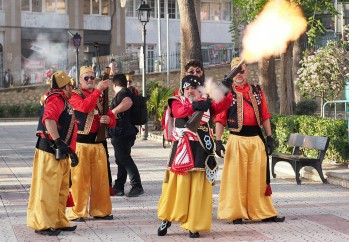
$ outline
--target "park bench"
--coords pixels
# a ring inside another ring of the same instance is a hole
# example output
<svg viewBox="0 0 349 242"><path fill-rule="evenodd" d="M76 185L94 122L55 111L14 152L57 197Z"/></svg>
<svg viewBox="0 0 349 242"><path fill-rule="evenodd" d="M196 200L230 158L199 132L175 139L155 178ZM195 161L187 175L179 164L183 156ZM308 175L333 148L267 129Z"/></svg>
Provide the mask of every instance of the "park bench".
<svg viewBox="0 0 349 242"><path fill-rule="evenodd" d="M280 161L288 162L292 167L295 173L297 184L299 185L301 184L300 175L300 169L306 166L310 166L316 169L323 183L328 183L323 174L322 167L322 162L324 158L329 145L329 137L311 136L300 134L291 134L288 140L287 144L293 148L292 154L282 153L272 153L272 165L271 169L273 178L277 177L274 171L275 164ZM307 157L304 155L303 148L310 149L314 149L318 151L318 154L316 158L312 157Z"/></svg>

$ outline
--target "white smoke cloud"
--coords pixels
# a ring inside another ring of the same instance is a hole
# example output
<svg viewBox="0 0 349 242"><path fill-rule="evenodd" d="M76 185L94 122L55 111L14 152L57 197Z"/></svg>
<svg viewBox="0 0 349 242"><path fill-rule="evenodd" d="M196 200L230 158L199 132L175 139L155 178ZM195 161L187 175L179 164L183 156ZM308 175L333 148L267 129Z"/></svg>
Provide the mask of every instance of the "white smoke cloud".
<svg viewBox="0 0 349 242"><path fill-rule="evenodd" d="M49 40L47 34L39 34L37 37L36 41L32 43L31 47L31 51L32 50L40 54L45 60L46 65L49 66L54 66L58 65L61 67L62 63L66 63L67 61L67 51L68 51L66 43L62 43L54 42Z"/></svg>

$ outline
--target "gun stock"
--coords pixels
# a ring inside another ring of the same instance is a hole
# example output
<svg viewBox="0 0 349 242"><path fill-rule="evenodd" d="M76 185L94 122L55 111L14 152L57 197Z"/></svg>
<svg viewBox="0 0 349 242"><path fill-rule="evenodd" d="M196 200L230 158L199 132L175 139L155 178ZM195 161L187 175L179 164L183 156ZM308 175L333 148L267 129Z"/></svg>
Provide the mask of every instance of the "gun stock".
<svg viewBox="0 0 349 242"><path fill-rule="evenodd" d="M95 142L98 143L103 141L106 140L107 136L107 129L106 124L102 123L101 123L96 137ZM103 105L102 115L107 115L108 113L109 106L107 105L109 104L108 97L108 89L110 88L106 88L103 92L103 98L104 96ZM109 79L110 69L110 67L105 67L104 74L102 80L106 80Z"/></svg>
<svg viewBox="0 0 349 242"><path fill-rule="evenodd" d="M204 113L203 111L195 111L194 113L189 119L186 123L185 126L187 128L191 131L194 132L196 132L200 125L200 122Z"/></svg>

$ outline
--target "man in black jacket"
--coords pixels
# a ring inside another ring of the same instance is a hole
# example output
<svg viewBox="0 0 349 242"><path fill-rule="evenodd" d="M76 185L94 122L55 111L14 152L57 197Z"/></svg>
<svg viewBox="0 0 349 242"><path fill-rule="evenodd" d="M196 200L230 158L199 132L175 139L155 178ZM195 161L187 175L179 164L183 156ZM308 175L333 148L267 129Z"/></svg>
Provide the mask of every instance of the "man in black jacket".
<svg viewBox="0 0 349 242"><path fill-rule="evenodd" d="M133 104L132 99L133 95L127 87L127 80L125 74L116 74L113 78L113 88L115 92L111 107L112 111L115 115L117 120L117 125L110 130L111 141L114 148L115 156L115 160L118 167L117 179L115 181L113 188L117 196L125 196L124 187L128 175L130 179L131 190L125 195L129 197L136 197L144 193L138 169L131 156L131 148L134 144L138 130L131 122L130 110Z"/></svg>

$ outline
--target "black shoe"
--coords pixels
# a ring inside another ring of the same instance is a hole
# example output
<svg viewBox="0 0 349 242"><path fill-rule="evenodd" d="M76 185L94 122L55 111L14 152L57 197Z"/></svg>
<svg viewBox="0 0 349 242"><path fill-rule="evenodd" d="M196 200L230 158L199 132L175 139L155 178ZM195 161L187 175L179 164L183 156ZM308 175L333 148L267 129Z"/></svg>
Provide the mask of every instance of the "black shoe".
<svg viewBox="0 0 349 242"><path fill-rule="evenodd" d="M189 237L192 238L199 238L200 236L198 232L193 232L189 231Z"/></svg>
<svg viewBox="0 0 349 242"><path fill-rule="evenodd" d="M69 227L60 228L61 231L67 231L68 232L75 231L77 227L77 225Z"/></svg>
<svg viewBox="0 0 349 242"><path fill-rule="evenodd" d="M262 222L283 222L285 221L285 217L280 217L274 216L274 217L263 219Z"/></svg>
<svg viewBox="0 0 349 242"><path fill-rule="evenodd" d="M233 224L243 224L243 223L242 219L235 219L237 220L233 220Z"/></svg>
<svg viewBox="0 0 349 242"><path fill-rule="evenodd" d="M130 192L125 195L128 197L137 197L142 194L144 193L144 189L139 187L132 187L130 191L128 191Z"/></svg>
<svg viewBox="0 0 349 242"><path fill-rule="evenodd" d="M117 196L124 196L125 195L124 191L116 191L115 194Z"/></svg>
<svg viewBox="0 0 349 242"><path fill-rule="evenodd" d="M125 195L123 187L121 190L121 188L117 188L116 189L115 184L112 188L116 196L124 196Z"/></svg>
<svg viewBox="0 0 349 242"><path fill-rule="evenodd" d="M163 220L161 223L161 224L158 229L158 236L165 236L167 233L167 227L168 229L171 225L171 222L167 221L168 220Z"/></svg>
<svg viewBox="0 0 349 242"><path fill-rule="evenodd" d="M61 230L60 229L56 229L50 228L49 229L39 230L35 230L35 234L36 233L43 235L52 236L56 236L60 234Z"/></svg>
<svg viewBox="0 0 349 242"><path fill-rule="evenodd" d="M113 215L111 215L113 214L101 217L95 216L94 219L99 220L113 220Z"/></svg>
<svg viewBox="0 0 349 242"><path fill-rule="evenodd" d="M70 221L79 222L85 222L85 219L81 217L77 218Z"/></svg>

